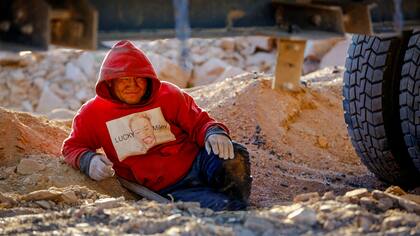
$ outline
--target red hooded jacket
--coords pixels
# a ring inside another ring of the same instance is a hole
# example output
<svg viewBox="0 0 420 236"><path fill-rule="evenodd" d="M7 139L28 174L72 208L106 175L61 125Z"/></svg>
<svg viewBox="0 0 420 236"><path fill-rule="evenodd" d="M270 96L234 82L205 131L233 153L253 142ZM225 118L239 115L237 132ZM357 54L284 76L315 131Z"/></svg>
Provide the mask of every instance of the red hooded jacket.
<svg viewBox="0 0 420 236"><path fill-rule="evenodd" d="M81 107L73 121L72 130L68 138L63 143L62 152L67 163L74 167L79 168L79 159L86 151L93 151L102 148L107 156L113 163L113 167L117 175L129 180L137 182L156 191L160 190L173 184L186 175L199 151L204 145L206 130L211 126L216 125L228 131L224 125L215 121L194 102L193 98L171 83L159 81L151 63L144 53L128 41L120 41L109 51L102 64L99 77L96 86L96 96ZM137 105L129 105L112 98L107 81L121 77L132 77L149 78L148 96Z"/></svg>

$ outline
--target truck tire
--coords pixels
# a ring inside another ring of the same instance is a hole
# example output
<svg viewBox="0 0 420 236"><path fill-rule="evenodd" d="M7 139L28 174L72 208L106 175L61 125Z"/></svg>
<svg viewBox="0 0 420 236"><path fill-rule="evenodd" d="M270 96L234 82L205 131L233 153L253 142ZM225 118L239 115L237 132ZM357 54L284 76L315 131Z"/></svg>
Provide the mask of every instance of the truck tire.
<svg viewBox="0 0 420 236"><path fill-rule="evenodd" d="M402 131L404 135L404 140L411 158L418 171L420 172L420 30L416 30L410 38L404 58L404 62L401 73L400 92L400 114Z"/></svg>
<svg viewBox="0 0 420 236"><path fill-rule="evenodd" d="M418 174L409 156L404 143L400 124L398 96L399 92L399 78L401 66L401 46L405 44L398 38L381 38L373 36L355 35L349 48L345 68L343 94L343 104L345 120L352 143L363 164L380 179L389 183L407 186L417 185L419 180L412 177Z"/></svg>

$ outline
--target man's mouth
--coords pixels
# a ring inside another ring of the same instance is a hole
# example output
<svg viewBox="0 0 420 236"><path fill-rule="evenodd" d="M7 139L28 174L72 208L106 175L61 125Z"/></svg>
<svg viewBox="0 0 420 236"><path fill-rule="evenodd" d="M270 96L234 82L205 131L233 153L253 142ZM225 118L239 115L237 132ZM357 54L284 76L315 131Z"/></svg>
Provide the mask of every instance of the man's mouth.
<svg viewBox="0 0 420 236"><path fill-rule="evenodd" d="M141 93L138 91L134 91L136 92L123 92L127 95L138 95Z"/></svg>

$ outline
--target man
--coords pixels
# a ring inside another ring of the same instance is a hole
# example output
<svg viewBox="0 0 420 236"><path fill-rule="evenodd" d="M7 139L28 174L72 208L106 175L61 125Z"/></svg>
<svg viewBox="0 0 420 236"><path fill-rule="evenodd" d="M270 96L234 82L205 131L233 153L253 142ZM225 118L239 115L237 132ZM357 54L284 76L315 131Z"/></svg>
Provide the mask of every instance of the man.
<svg viewBox="0 0 420 236"><path fill-rule="evenodd" d="M80 170L91 178L98 181L113 176L114 172L119 177L140 184L153 190L165 197L178 201L194 201L214 210L238 210L246 208L249 195L251 182L248 153L244 147L231 141L226 126L216 121L198 106L190 96L171 83L159 81L151 63L144 53L128 41L120 41L109 51L102 64L96 88L96 96L81 107L74 119L70 136L63 143L62 152L67 163ZM106 155L95 152L101 147Z"/></svg>

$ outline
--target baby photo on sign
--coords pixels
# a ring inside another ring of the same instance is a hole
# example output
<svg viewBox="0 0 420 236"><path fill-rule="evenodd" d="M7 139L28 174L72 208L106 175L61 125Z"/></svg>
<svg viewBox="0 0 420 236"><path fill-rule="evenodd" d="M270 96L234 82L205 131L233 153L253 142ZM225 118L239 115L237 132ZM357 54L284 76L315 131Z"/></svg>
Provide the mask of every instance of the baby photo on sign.
<svg viewBox="0 0 420 236"><path fill-rule="evenodd" d="M130 156L144 154L153 146L175 140L174 134L170 130L170 124L165 120L160 107L145 111L132 114L113 120L109 121L106 123L109 134L120 161L125 159Z"/></svg>

